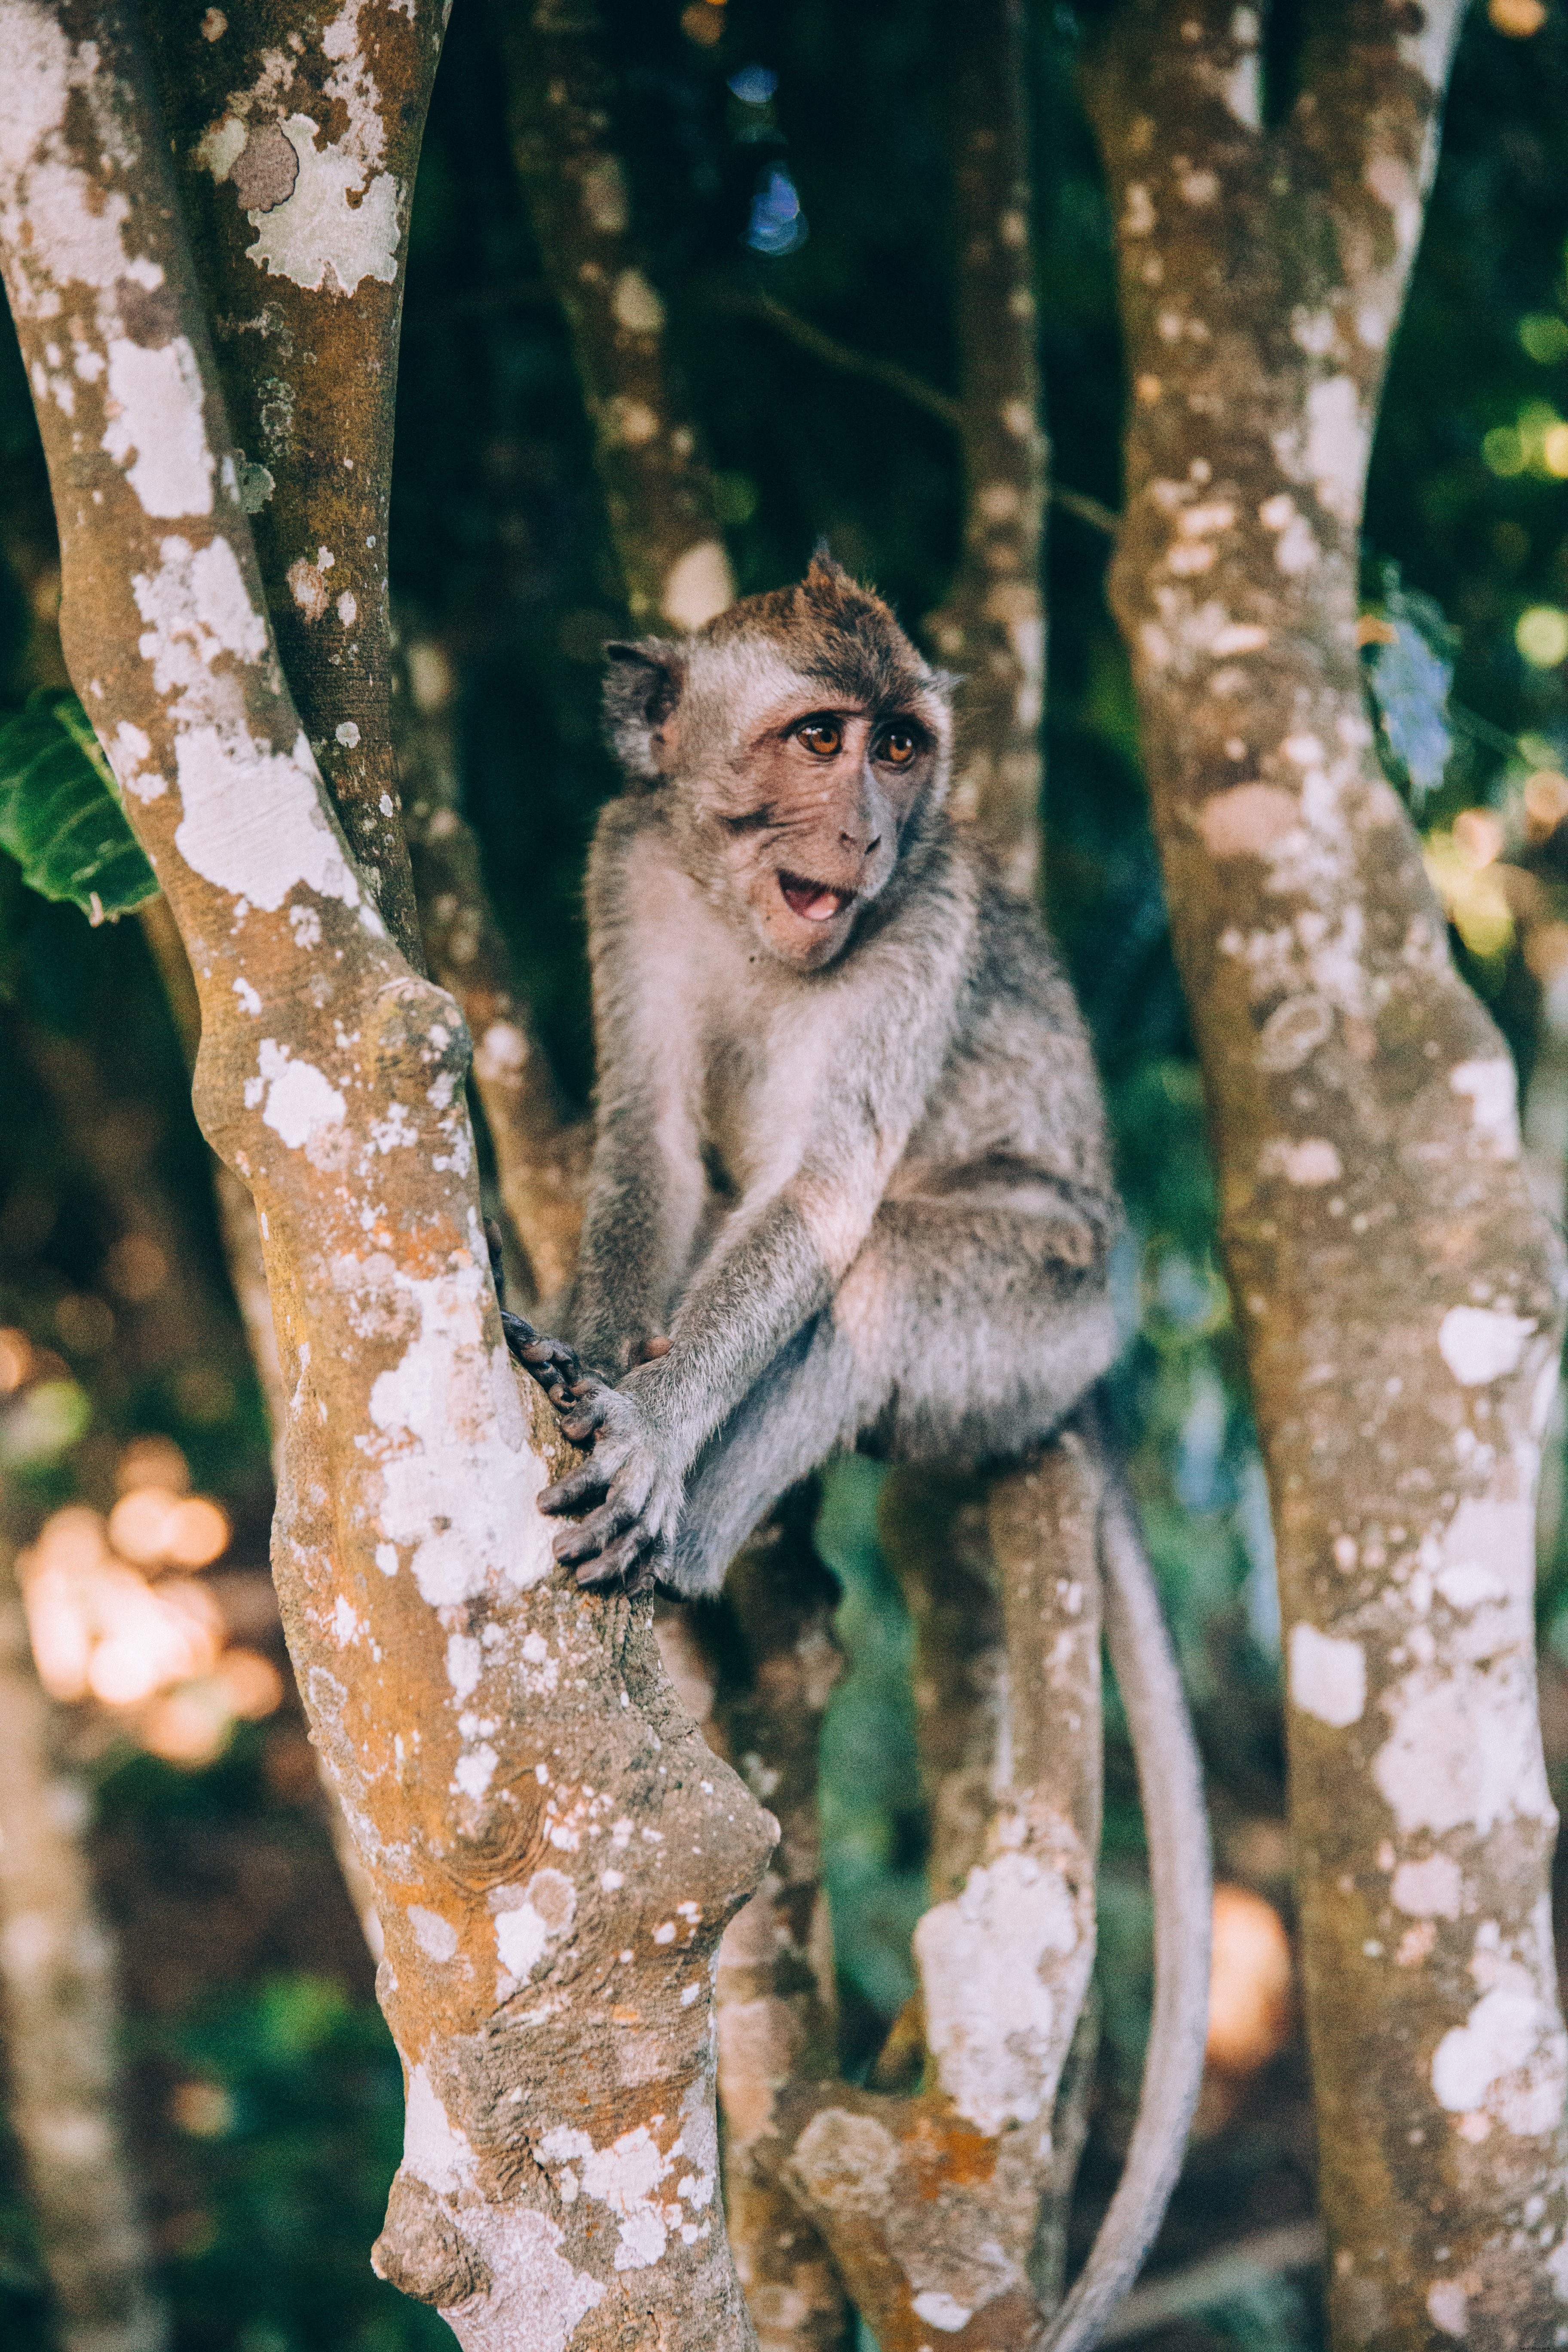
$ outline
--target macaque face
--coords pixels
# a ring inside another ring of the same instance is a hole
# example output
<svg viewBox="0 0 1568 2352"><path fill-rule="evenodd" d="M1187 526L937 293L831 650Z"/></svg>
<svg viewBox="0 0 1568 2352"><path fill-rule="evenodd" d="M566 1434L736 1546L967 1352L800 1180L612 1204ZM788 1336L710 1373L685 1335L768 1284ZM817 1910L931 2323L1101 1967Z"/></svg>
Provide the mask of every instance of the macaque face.
<svg viewBox="0 0 1568 2352"><path fill-rule="evenodd" d="M908 819L932 781L936 746L930 728L916 712L796 698L763 717L703 796L713 853L731 892L747 909L761 942L772 955L805 972L825 968L846 948L861 910L879 895L894 870Z"/></svg>
<svg viewBox="0 0 1568 2352"><path fill-rule="evenodd" d="M611 740L632 780L657 795L678 857L711 902L751 934L767 955L804 973L826 968L848 947L862 914L881 893L946 796L953 680L925 665L885 604L820 552L799 584L738 602L682 643L656 639L606 646L605 712Z"/></svg>

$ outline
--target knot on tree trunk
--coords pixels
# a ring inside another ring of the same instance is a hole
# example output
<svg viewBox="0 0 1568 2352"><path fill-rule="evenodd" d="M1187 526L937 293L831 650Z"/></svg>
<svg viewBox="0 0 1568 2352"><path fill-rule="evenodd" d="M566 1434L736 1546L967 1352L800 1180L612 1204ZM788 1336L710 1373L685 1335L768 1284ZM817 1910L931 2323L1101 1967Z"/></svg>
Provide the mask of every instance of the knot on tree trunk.
<svg viewBox="0 0 1568 2352"><path fill-rule="evenodd" d="M490 2287L491 2274L481 2256L460 2236L449 2210L425 2182L400 2170L392 2184L384 2229L372 2249L371 2263L377 2274L406 2295L435 2306L449 2308Z"/></svg>

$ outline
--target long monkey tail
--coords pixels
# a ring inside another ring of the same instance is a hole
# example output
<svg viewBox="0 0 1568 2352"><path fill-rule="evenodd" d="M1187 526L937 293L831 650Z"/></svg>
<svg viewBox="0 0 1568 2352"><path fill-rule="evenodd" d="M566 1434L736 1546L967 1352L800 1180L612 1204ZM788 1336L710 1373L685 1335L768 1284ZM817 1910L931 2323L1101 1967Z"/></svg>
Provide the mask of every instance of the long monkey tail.
<svg viewBox="0 0 1568 2352"><path fill-rule="evenodd" d="M1151 1861L1154 1914L1155 1998L1140 2106L1121 2179L1085 2265L1061 2306L1033 2337L1028 2352L1089 2352L1146 2258L1176 2181L1201 2082L1207 2025L1212 1899L1211 1857L1200 1762L1172 1646L1130 1488L1097 1417L1085 1412L1078 1423L1106 1474L1100 1533L1108 1648L1130 1724Z"/></svg>

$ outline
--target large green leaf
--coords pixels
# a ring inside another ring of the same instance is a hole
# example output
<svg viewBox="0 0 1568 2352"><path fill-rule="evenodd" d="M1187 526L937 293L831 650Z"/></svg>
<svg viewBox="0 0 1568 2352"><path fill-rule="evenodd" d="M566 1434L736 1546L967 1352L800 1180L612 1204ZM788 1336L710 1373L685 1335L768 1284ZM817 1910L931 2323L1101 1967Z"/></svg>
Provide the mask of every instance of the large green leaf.
<svg viewBox="0 0 1568 2352"><path fill-rule="evenodd" d="M116 784L80 701L69 691L47 690L34 694L23 710L0 726L0 845L17 860L26 884L48 898L72 901L96 922L125 912L154 895L160 886L122 812Z"/></svg>

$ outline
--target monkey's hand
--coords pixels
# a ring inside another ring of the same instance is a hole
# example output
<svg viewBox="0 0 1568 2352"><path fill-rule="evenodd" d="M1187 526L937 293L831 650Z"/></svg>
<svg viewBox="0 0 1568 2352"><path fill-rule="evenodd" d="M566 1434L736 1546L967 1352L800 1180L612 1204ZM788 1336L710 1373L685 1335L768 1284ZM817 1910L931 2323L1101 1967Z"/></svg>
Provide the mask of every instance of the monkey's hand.
<svg viewBox="0 0 1568 2352"><path fill-rule="evenodd" d="M630 1593L648 1588L670 1556L683 1487L646 1409L632 1391L618 1391L588 1370L567 1344L538 1335L525 1327L507 1335L516 1357L544 1389L560 1417L563 1433L575 1444L592 1446L589 1461L540 1496L540 1508L552 1515L566 1515L595 1504L575 1526L561 1530L552 1545L558 1561L577 1567L576 1581L584 1588L616 1586Z"/></svg>

